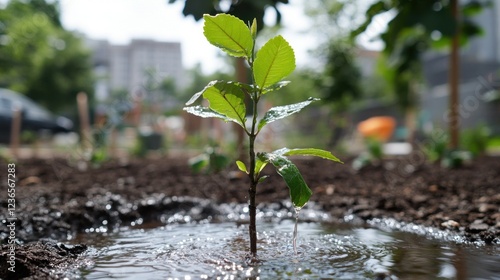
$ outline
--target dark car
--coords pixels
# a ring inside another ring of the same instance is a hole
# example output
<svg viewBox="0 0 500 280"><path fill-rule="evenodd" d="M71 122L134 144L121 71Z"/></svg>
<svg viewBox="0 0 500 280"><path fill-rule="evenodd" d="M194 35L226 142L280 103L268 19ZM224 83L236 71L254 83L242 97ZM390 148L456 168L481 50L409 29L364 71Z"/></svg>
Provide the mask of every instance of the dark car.
<svg viewBox="0 0 500 280"><path fill-rule="evenodd" d="M73 123L70 119L60 116L55 116L48 111L25 96L11 90L0 88L0 143L10 143L12 121L14 108L20 108L22 119L21 132L30 131L35 133L48 132L51 134L71 132L73 128Z"/></svg>

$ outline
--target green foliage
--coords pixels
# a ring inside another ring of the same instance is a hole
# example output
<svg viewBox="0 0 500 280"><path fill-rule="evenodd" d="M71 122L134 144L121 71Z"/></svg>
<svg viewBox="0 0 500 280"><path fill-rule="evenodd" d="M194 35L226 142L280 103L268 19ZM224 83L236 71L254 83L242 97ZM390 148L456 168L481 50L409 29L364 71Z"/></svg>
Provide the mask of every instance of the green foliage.
<svg viewBox="0 0 500 280"><path fill-rule="evenodd" d="M143 158L147 155L147 149L143 140L138 137L134 143L130 151L131 154L136 157Z"/></svg>
<svg viewBox="0 0 500 280"><path fill-rule="evenodd" d="M278 35L267 42L257 53L253 66L253 76L255 80L255 84L261 89L263 93L267 92L275 84L290 74L295 68L295 59L293 50L286 40L282 37ZM280 87L283 84L279 84Z"/></svg>
<svg viewBox="0 0 500 280"><path fill-rule="evenodd" d="M345 111L349 106L345 106L355 100L360 99L363 93L361 86L361 73L354 61L354 51L353 44L347 41L337 40L328 43L326 54L326 62L324 74L319 82L323 93L323 97L324 101L334 104L336 111Z"/></svg>
<svg viewBox="0 0 500 280"><path fill-rule="evenodd" d="M359 48L349 35L352 30L362 18L362 14L360 8L366 5L363 1L345 0L328 0L324 1L307 1L304 3L306 12L311 18L313 24L312 33L316 30L319 44L314 52L324 66L313 78L316 83L316 88L321 92L323 101L329 105L333 105L333 108L336 113L342 113L348 111L353 104L360 99L365 94L365 90L362 86L363 79L361 71L356 62L356 52Z"/></svg>
<svg viewBox="0 0 500 280"><path fill-rule="evenodd" d="M468 162L471 160L472 156L470 152L466 151L447 151L447 152L441 161L441 165L446 168L458 168L463 166Z"/></svg>
<svg viewBox="0 0 500 280"><path fill-rule="evenodd" d="M249 129L246 124L246 114L245 95L249 95L253 102L253 108L257 108L257 103L264 94L282 88L289 83L281 81L295 69L295 59L293 50L285 39L279 35L271 39L258 51L254 50L255 40L256 20L248 27L236 17L224 14L214 16L205 15L204 33L210 43L220 48L230 55L237 57L244 57L250 66L252 73L253 83L249 85L230 81L212 81L200 92L196 93L186 104L191 105L201 96L210 102L209 108L197 105L183 108L188 112L201 117L214 117L237 123L244 129L250 140L250 155L254 157L251 161L249 169L241 162L236 163L240 169L248 172L253 182L258 182L260 178L260 172L265 165L270 162L274 165L289 187L291 198L296 207L302 207L309 199L310 191L296 167L286 157L287 155L304 154L323 157L332 160L339 161L328 152L315 149L293 150L281 150L270 153L260 153L257 161L254 155L253 144L257 135L265 125L296 113L317 99L310 98L306 101L290 105L273 107L258 121L257 111L253 110L252 124Z"/></svg>
<svg viewBox="0 0 500 280"><path fill-rule="evenodd" d="M396 15L389 22L386 29L380 36L385 45L384 52L388 58L388 62L392 71L390 80L400 106L405 109L416 105L416 97L413 92L412 83L420 77L421 67L421 55L431 47L442 47L449 46L452 38L456 32L457 28L460 28L460 43L465 44L469 38L481 34L481 30L477 24L470 20L470 16L479 12L487 5L488 1L472 1L461 6L461 19L458 23L453 16L451 9L451 1L434 0L424 1L414 1L410 0L398 1L391 1L379 0L372 4L366 11L366 20L355 30L350 35L357 36L366 31L369 25L374 22L376 16L391 11Z"/></svg>
<svg viewBox="0 0 500 280"><path fill-rule="evenodd" d="M23 130L21 134L21 143L28 144L34 144L37 140L38 136L36 132L35 131L27 130Z"/></svg>
<svg viewBox="0 0 500 280"><path fill-rule="evenodd" d="M258 154L259 163L256 167L256 173L258 173L264 168L267 163L271 163L276 169L279 175L281 175L290 189L290 195L293 204L297 207L301 207L307 203L313 191L311 191L305 182L298 169L286 156L292 156L296 155L307 156L314 156L341 163L341 161L329 152L323 150L311 148L303 149L293 149L284 148L268 153L263 152Z"/></svg>
<svg viewBox="0 0 500 280"><path fill-rule="evenodd" d="M382 142L374 138L365 138L366 151L362 153L354 160L352 165L354 170L360 170L370 165L375 166L379 165L383 157L383 147Z"/></svg>
<svg viewBox="0 0 500 280"><path fill-rule="evenodd" d="M309 98L308 100L298 103L289 105L272 107L265 114L263 118L259 121L258 126L258 132L266 125L277 120L282 119L298 112L313 102L319 100L318 98Z"/></svg>
<svg viewBox="0 0 500 280"><path fill-rule="evenodd" d="M439 163L442 167L449 168L457 168L462 166L471 160L472 154L468 151L452 150L448 148L448 142L449 138L447 134L432 133L435 135L440 135L437 137L433 137L429 138L427 142L424 143L423 150L428 160L434 163Z"/></svg>
<svg viewBox="0 0 500 280"><path fill-rule="evenodd" d="M500 136L496 136L498 137L491 137L488 142L487 148L496 149L500 149Z"/></svg>
<svg viewBox="0 0 500 280"><path fill-rule="evenodd" d="M432 162L436 162L441 161L444 157L447 151L448 136L441 136L441 137L437 137L431 138L425 143L424 148L424 152L429 160Z"/></svg>
<svg viewBox="0 0 500 280"><path fill-rule="evenodd" d="M74 104L76 95L79 91L84 91L90 94L93 90L93 80L91 72L90 53L84 48L80 39L73 34L64 30L61 26L59 18L59 7L57 2L50 2L43 0L31 0L27 1L11 0L5 7L0 9L0 36L2 40L0 47L0 86L12 89L23 93L52 110L67 109L68 104Z"/></svg>
<svg viewBox="0 0 500 280"><path fill-rule="evenodd" d="M206 148L204 153L189 159L188 163L192 171L196 173L204 172L207 173L217 173L223 170L227 166L229 162L229 158L225 155L219 152L217 145L213 145Z"/></svg>
<svg viewBox="0 0 500 280"><path fill-rule="evenodd" d="M275 9L276 17L276 24L279 24L281 20L281 14L278 8L278 4L287 4L290 0L261 0L257 1L253 0L227 1L221 0L214 0L210 1L202 0L186 0L184 3L183 14L186 16L192 15L196 20L200 20L206 14L214 15L220 13L227 13L237 17L246 23L256 19L257 24L255 28L260 30L264 25L264 17L265 11L269 8ZM221 2L230 3L230 7L224 10ZM178 0L169 0L169 3L174 3Z"/></svg>
<svg viewBox="0 0 500 280"><path fill-rule="evenodd" d="M470 20L470 16L477 14L485 7L489 5L490 1L471 1L461 6L460 11L462 15L461 22L457 22L453 16L451 9L451 1L432 0L428 1L414 1L410 0L398 1L387 1L381 0L372 4L365 13L367 17L364 23L354 30L353 35L358 35L365 31L367 27L371 24L376 16L391 10L395 11L395 16L389 21L387 29L382 33L381 37L386 45L386 49L389 53L401 47L401 43L406 40L405 36L417 30L422 30L424 37L420 38L422 43L430 43L433 41L438 45L448 45L441 42L449 41L455 34L457 28L461 28L461 42L464 43L472 36L479 35L481 31L477 24ZM430 35L437 32L442 36L432 39Z"/></svg>
<svg viewBox="0 0 500 280"><path fill-rule="evenodd" d="M486 149L487 149L488 143L491 137L491 130L485 125L480 125L472 129L464 130L462 133L462 137L460 138L462 143L462 148L472 153L473 156L476 157L481 155L485 153Z"/></svg>
<svg viewBox="0 0 500 280"><path fill-rule="evenodd" d="M107 148L104 146L98 146L93 149L90 156L90 161L93 167L96 168L100 167L102 164L110 159L107 152Z"/></svg>
<svg viewBox="0 0 500 280"><path fill-rule="evenodd" d="M247 27L244 22L241 21L232 16L226 17L205 17L204 34L208 41L230 55L236 57L250 57L253 47L253 40L251 32Z"/></svg>

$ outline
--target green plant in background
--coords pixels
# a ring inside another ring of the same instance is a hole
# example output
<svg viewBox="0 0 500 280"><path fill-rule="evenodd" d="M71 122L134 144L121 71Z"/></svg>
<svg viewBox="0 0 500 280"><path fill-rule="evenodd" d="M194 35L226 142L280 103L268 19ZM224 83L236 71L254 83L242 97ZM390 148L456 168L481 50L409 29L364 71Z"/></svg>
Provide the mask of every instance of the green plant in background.
<svg viewBox="0 0 500 280"><path fill-rule="evenodd" d="M250 243L250 252L254 258L257 253L256 214L256 186L267 177L260 174L267 164L271 163L282 177L289 188L291 200L296 209L302 208L308 201L312 193L302 177L297 167L289 160L288 156L298 155L315 156L338 162L341 161L328 151L313 148L301 149L292 149L284 148L271 152L255 152L255 140L262 128L268 124L298 112L318 99L310 98L305 101L289 105L272 107L259 119L257 108L261 98L287 85L289 81L281 81L295 69L295 58L293 50L286 40L279 35L269 40L257 51L255 46L257 30L256 20L249 26L239 19L233 16L225 14L220 14L216 16L204 15L204 34L207 40L231 56L245 59L251 71L251 83L247 84L230 81L215 80L211 82L201 91L195 94L186 104L185 111L204 118L213 117L221 119L227 122L233 122L242 127L248 139L248 164L241 161L236 162L239 169L248 174L250 180L249 193L249 207L250 223L249 227ZM201 96L209 101L209 107L197 105L190 106ZM247 107L244 102L247 95L251 100L251 104ZM248 110L250 119L247 126L247 114Z"/></svg>
<svg viewBox="0 0 500 280"><path fill-rule="evenodd" d="M471 159L471 153L467 151L449 149L448 145L449 143L447 134L441 134L440 137L431 137L428 142L424 145L423 150L428 160L434 163L438 163L442 166L446 168L457 168L462 166ZM437 135L439 133L434 133Z"/></svg>
<svg viewBox="0 0 500 280"><path fill-rule="evenodd" d="M93 148L93 149L90 156L90 161L93 167L96 168L100 167L102 164L108 160L109 160L109 157L107 152L107 148L104 146L99 146L101 147L97 147Z"/></svg>
<svg viewBox="0 0 500 280"><path fill-rule="evenodd" d="M473 156L476 157L484 154L488 146L489 141L491 137L491 130L487 126L483 124L471 129L463 130L461 140L462 148L472 153Z"/></svg>
<svg viewBox="0 0 500 280"><path fill-rule="evenodd" d="M500 150L500 136L494 136L490 138L487 145L487 150Z"/></svg>
<svg viewBox="0 0 500 280"><path fill-rule="evenodd" d="M132 155L140 158L144 158L145 157L147 153L147 149L145 146L144 142L138 137L134 143L135 144L131 147L130 152Z"/></svg>
<svg viewBox="0 0 500 280"><path fill-rule="evenodd" d="M203 153L192 158L190 158L188 162L193 172L198 173L203 171L206 173L216 173L221 171L227 166L229 162L229 158L224 154L220 153L219 148L215 143L213 145L206 147L204 153Z"/></svg>
<svg viewBox="0 0 500 280"><path fill-rule="evenodd" d="M428 160L434 163L436 162L440 162L444 157L447 151L448 139L449 138L445 135L441 135L441 137L431 137L428 142L427 141L423 147L423 150Z"/></svg>
<svg viewBox="0 0 500 280"><path fill-rule="evenodd" d="M360 154L353 162L353 169L360 170L365 167L371 165L378 166L382 160L383 156L383 149L382 142L377 139L369 137L365 139L366 151Z"/></svg>
<svg viewBox="0 0 500 280"><path fill-rule="evenodd" d="M34 144L37 140L38 136L36 132L34 131L28 130L24 130L26 131L22 131L21 136L21 142L25 144Z"/></svg>
<svg viewBox="0 0 500 280"><path fill-rule="evenodd" d="M446 168L458 168L463 166L467 163L472 159L472 155L469 151L455 150L447 150L447 151L441 161L441 165Z"/></svg>

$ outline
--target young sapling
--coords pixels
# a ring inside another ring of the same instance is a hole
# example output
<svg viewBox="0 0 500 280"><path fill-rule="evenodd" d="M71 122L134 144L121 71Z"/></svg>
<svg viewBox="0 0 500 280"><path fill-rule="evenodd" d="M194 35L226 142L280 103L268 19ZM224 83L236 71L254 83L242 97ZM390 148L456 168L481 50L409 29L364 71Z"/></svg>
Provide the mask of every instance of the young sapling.
<svg viewBox="0 0 500 280"><path fill-rule="evenodd" d="M288 156L300 155L307 156L315 156L334 161L342 162L328 151L313 148L295 149L282 148L271 152L255 152L255 141L262 128L268 124L286 117L298 112L319 98L310 98L303 102L282 106L271 107L259 120L257 107L260 100L266 95L288 85L290 81L283 81L295 68L295 60L294 51L286 40L279 35L269 40L257 51L256 46L257 26L255 18L252 24L248 26L238 18L227 14L219 14L215 16L204 15L204 35L208 41L231 56L245 59L251 71L251 83L247 84L233 81L216 80L211 82L202 90L194 95L186 104L185 111L204 118L213 117L221 119L227 122L233 122L241 126L248 139L248 164L238 160L236 164L240 170L248 174L250 180L249 193L249 209L250 223L249 227L250 245L250 252L254 258L257 253L256 211L256 204L255 200L257 185L265 179L260 173L268 163L272 164L283 178L289 189L292 202L296 209L302 208L308 201L312 192L305 182L297 167L289 160ZM191 105L201 96L209 101L209 106ZM247 108L245 104L245 96L249 96L252 104ZM247 127L247 110L252 112L250 123Z"/></svg>

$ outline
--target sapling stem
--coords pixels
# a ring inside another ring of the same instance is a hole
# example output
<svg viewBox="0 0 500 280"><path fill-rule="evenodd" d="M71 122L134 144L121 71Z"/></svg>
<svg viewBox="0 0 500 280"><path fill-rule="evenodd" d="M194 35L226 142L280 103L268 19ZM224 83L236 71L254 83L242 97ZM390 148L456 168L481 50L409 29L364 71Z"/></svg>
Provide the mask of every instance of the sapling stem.
<svg viewBox="0 0 500 280"><path fill-rule="evenodd" d="M252 122L251 129L248 135L249 139L249 161L250 159L249 168L250 187L249 190L249 226L250 248L250 252L253 257L256 258L257 252L257 242L256 219L256 191L258 183L258 174L255 173L256 160L255 147L255 142L257 135L256 128L258 113L258 108L259 92L255 90L251 93L252 107ZM253 64L255 53L254 51L255 47L255 40L252 49L252 55L247 61L251 69L252 74L251 76L251 80L253 88L256 89L255 79L253 75Z"/></svg>

